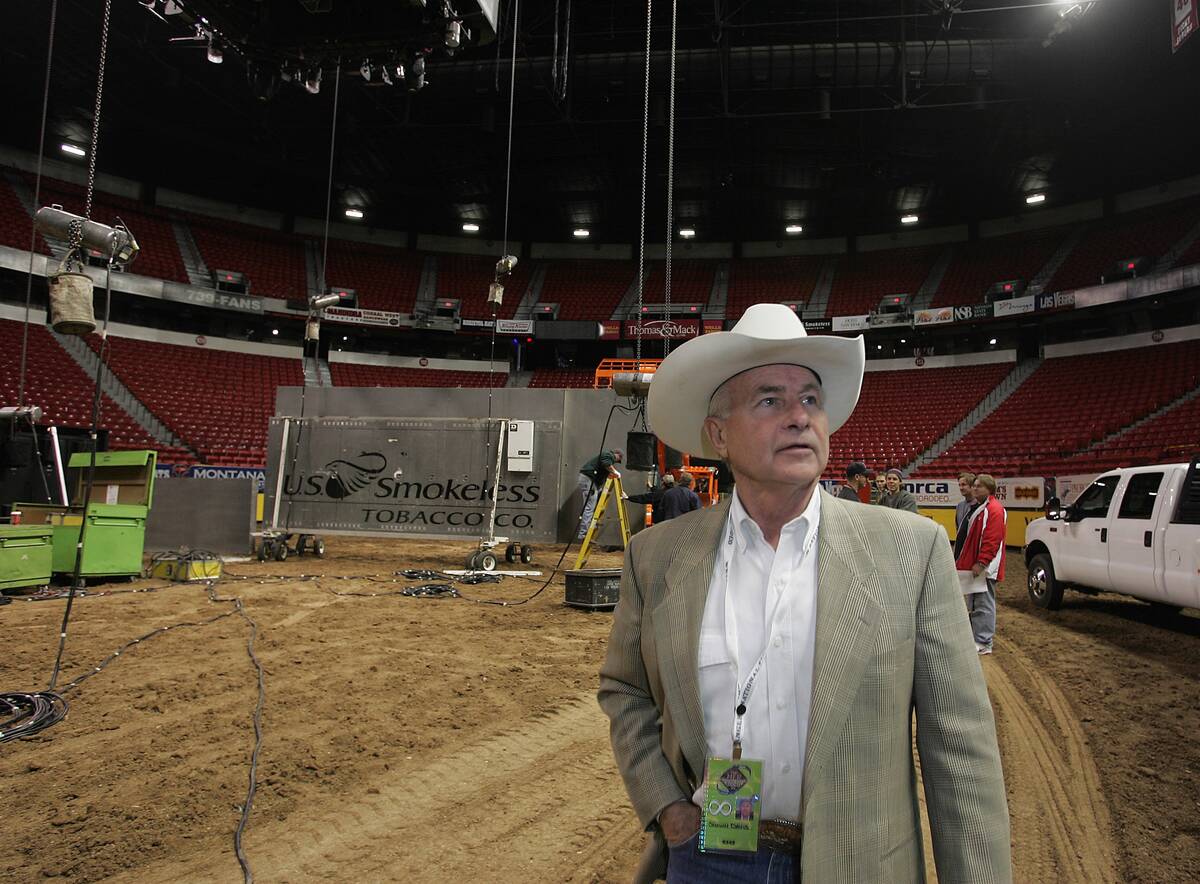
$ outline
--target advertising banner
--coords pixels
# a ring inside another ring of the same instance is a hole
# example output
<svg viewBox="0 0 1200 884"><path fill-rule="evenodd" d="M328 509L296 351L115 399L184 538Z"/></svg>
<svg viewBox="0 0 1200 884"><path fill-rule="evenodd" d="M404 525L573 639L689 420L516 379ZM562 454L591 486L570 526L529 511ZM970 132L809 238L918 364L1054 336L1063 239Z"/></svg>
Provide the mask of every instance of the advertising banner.
<svg viewBox="0 0 1200 884"><path fill-rule="evenodd" d="M599 323L599 339L604 340L616 340L621 338L621 323L618 321L604 321Z"/></svg>
<svg viewBox="0 0 1200 884"><path fill-rule="evenodd" d="M1046 498L1045 489L1046 479L1038 478L997 478L997 498L1006 508L1027 509L1042 509ZM901 484L917 499L918 507L938 507L955 506L962 498L956 477L939 479L907 479Z"/></svg>
<svg viewBox="0 0 1200 884"><path fill-rule="evenodd" d="M646 322L636 321L625 321L624 326L624 338L689 338L700 334L700 320L695 318L685 318L677 320L654 320Z"/></svg>
<svg viewBox="0 0 1200 884"><path fill-rule="evenodd" d="M969 305L954 307L954 321L958 322L965 321L971 321L974 317L973 307Z"/></svg>
<svg viewBox="0 0 1200 884"><path fill-rule="evenodd" d="M481 419L320 418L288 421L288 445L283 460L280 486L280 449L285 419L271 419L264 519L269 526L274 518L276 488L281 487L277 525L302 534L326 532L417 535L473 538L487 536L493 497L496 501L495 534L524 541L554 542L558 517L561 421L537 421L534 428L533 470L512 473L503 467L497 481L494 473L498 422Z"/></svg>
<svg viewBox="0 0 1200 884"><path fill-rule="evenodd" d="M869 314L860 315L832 317L831 327L833 331L866 331L869 327Z"/></svg>
<svg viewBox="0 0 1200 884"><path fill-rule="evenodd" d="M1195 32L1200 23L1197 10L1196 0L1170 0L1173 12L1172 49L1173 53Z"/></svg>
<svg viewBox="0 0 1200 884"><path fill-rule="evenodd" d="M163 283L162 296L166 300L220 309L256 314L264 313L262 298L249 295L235 294L191 287L172 283Z"/></svg>
<svg viewBox="0 0 1200 884"><path fill-rule="evenodd" d="M1101 474L1091 473L1089 474L1078 474L1055 477L1055 496L1059 497L1061 503L1065 505L1074 502L1081 492Z"/></svg>
<svg viewBox="0 0 1200 884"><path fill-rule="evenodd" d="M259 491L264 490L266 471L260 468L228 467L204 465L166 464L159 462L156 466L156 479L185 478L226 479L238 479L249 478L254 480Z"/></svg>
<svg viewBox="0 0 1200 884"><path fill-rule="evenodd" d="M496 331L500 334L531 335L534 331L534 320L496 319ZM474 319L462 318L459 326L464 329L477 330L492 330L492 319Z"/></svg>
<svg viewBox="0 0 1200 884"><path fill-rule="evenodd" d="M902 481L902 487L907 490L916 498L918 506L927 507L954 506L962 499L958 486L957 478L949 479L926 479L922 478Z"/></svg>
<svg viewBox="0 0 1200 884"><path fill-rule="evenodd" d="M943 307L939 308L918 310L913 312L913 320L915 326L949 323L955 320L955 310L951 307Z"/></svg>
<svg viewBox="0 0 1200 884"><path fill-rule="evenodd" d="M972 306L972 319L990 318L993 314L993 305L989 303L977 304Z"/></svg>
<svg viewBox="0 0 1200 884"><path fill-rule="evenodd" d="M702 333L705 334L719 332L723 330L723 320L717 319L702 319Z"/></svg>
<svg viewBox="0 0 1200 884"><path fill-rule="evenodd" d="M1035 298L1031 295L993 302L994 316L999 317L1028 313L1035 311Z"/></svg>
<svg viewBox="0 0 1200 884"><path fill-rule="evenodd" d="M352 324L389 327L398 327L406 324L407 317L403 314L386 311L343 307L331 307L325 309L323 316L328 321Z"/></svg>
<svg viewBox="0 0 1200 884"><path fill-rule="evenodd" d="M808 333L817 333L832 331L832 319L821 317L815 317L813 318L803 318L803 325Z"/></svg>

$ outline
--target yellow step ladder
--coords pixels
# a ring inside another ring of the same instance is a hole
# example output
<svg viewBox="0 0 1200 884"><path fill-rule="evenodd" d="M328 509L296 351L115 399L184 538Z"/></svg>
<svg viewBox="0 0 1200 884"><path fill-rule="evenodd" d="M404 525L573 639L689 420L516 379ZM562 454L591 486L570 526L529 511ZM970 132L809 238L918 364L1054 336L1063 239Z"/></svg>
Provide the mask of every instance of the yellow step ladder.
<svg viewBox="0 0 1200 884"><path fill-rule="evenodd" d="M627 513L624 504L624 494L620 477L609 475L606 479L592 514L592 518L580 548L574 567L579 570L584 567L590 553L593 540L598 532L610 501L614 499L620 526L623 549L628 547L630 535Z"/></svg>

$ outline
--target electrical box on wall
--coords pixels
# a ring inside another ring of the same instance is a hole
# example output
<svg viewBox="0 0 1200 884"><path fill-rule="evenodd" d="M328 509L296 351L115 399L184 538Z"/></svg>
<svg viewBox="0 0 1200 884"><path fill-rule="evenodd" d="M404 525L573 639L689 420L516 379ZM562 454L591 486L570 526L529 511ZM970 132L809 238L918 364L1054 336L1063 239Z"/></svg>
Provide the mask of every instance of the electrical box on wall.
<svg viewBox="0 0 1200 884"><path fill-rule="evenodd" d="M507 468L509 472L532 472L534 468L534 422L529 420L508 421L507 442Z"/></svg>

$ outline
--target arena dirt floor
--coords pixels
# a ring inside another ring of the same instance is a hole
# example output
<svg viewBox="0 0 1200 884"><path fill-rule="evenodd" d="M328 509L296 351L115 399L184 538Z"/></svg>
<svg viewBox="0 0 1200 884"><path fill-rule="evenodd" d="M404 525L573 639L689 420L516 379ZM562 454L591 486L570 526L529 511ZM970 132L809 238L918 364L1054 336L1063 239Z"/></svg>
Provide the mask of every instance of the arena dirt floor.
<svg viewBox="0 0 1200 884"><path fill-rule="evenodd" d="M218 595L240 596L259 629L256 650L266 669L265 736L245 850L257 881L538 882L616 882L628 880L643 842L608 749L606 722L593 700L611 616L564 607L561 577L525 606L503 607L386 595L412 582L390 583L397 568L460 568L468 548L464 543L330 538L326 559L232 565ZM1200 881L1200 621L1195 610L1168 617L1132 599L1070 595L1064 610L1049 615L1029 605L1019 554L1010 550L995 655L983 660L997 714L1013 822L1013 852L1018 883ZM70 717L34 739L0 744L0 778L6 810L0 832L1 881L229 882L242 880L231 839L247 789L257 680L246 651L248 625L233 615L202 627L174 629L136 646L70 694ZM231 608L194 585L150 592L90 596L78 600L70 627L64 681L73 679L133 637L176 622L201 620ZM0 608L0 690L44 689L54 655L62 601L18 602ZM463 590L480 599L519 601L538 587L533 581L510 579ZM590 566L619 565L620 553L594 555ZM536 563L546 569L558 556L545 549ZM379 583L334 575L378 575ZM255 582L279 574L292 580Z"/></svg>

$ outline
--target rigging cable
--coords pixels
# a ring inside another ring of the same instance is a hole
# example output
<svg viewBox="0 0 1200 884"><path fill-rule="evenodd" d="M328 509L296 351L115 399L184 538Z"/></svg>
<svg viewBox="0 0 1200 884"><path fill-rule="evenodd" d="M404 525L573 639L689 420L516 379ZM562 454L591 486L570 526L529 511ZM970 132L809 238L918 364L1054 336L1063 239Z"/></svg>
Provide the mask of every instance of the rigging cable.
<svg viewBox="0 0 1200 884"><path fill-rule="evenodd" d="M50 9L46 72L45 78L34 193L34 213L40 207L41 185L50 82L53 56L57 9L57 0L51 0ZM32 285L37 238L36 223L31 225L29 270L27 276L25 303L25 316L22 335L17 401L17 407L23 406L27 373L28 338L30 325Z"/></svg>
<svg viewBox="0 0 1200 884"><path fill-rule="evenodd" d="M643 132L640 211L639 226L639 261L637 285L637 322L639 327L635 342L636 371L641 371L642 339L641 330L645 275L645 261L647 194L647 182L651 62L652 8L652 0L647 0L645 88L643 116Z"/></svg>
<svg viewBox="0 0 1200 884"><path fill-rule="evenodd" d="M667 322L663 330L663 356L669 355L671 338L669 330L671 315L672 254L674 218L674 147L676 79L677 19L678 0L672 0L671 27L671 44L669 62L667 157L667 224L665 254L664 286L665 317Z"/></svg>

